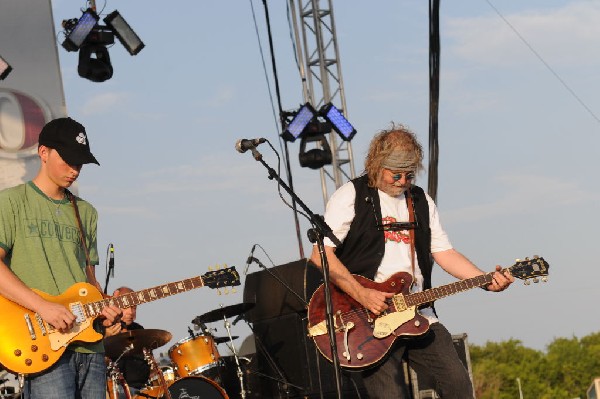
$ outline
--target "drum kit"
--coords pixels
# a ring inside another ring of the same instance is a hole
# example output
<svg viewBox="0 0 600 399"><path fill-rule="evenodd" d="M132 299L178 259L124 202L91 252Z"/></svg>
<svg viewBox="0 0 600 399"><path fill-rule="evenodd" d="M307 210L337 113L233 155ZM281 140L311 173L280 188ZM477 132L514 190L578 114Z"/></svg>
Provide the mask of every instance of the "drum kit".
<svg viewBox="0 0 600 399"><path fill-rule="evenodd" d="M180 340L168 349L169 364L159 366L151 351L161 347L171 340L172 334L167 331L156 329L143 329L128 331L104 339L106 355L110 360L107 364L107 399L134 399L157 398L166 399L188 397L196 397L206 399L224 399L245 398L247 391L243 369L248 359L238 356L233 341L239 337L231 335L229 318L240 315L252 308L255 304L242 303L215 309L197 317L191 322L201 329L198 335L188 328L189 336ZM150 367L150 376L146 386L132 396L126 382L117 365L121 358L134 355L143 356ZM228 336L214 337L206 324L223 320ZM226 362L219 353L217 344L227 343L233 355L234 362ZM235 368L235 374L227 368ZM234 380L228 377L234 374Z"/></svg>

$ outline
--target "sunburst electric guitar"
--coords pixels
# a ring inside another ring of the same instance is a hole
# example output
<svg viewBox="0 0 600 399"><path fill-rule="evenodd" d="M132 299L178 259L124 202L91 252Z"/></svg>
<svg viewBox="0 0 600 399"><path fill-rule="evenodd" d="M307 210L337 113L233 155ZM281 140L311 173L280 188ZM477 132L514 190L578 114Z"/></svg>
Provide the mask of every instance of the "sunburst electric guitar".
<svg viewBox="0 0 600 399"><path fill-rule="evenodd" d="M378 316L374 315L353 299L334 285L330 283L332 302L335 334L339 363L342 367L359 369L371 366L379 362L386 354L396 339L400 337L420 336L429 330L429 321L418 312L419 306L432 302L438 299L477 287L487 286L491 283L494 272L411 294L412 277L409 273L398 272L384 282L378 283L358 275L354 275L355 279L365 287L396 294L388 300L389 309ZM324 288L322 284L312 296L308 308L308 335L312 337L318 349L331 362L333 358L326 321ZM527 258L523 261L518 261L512 266L505 269L514 277L524 280L528 285L531 277L537 283L540 277L545 281L550 265L542 258L537 256L532 259Z"/></svg>
<svg viewBox="0 0 600 399"><path fill-rule="evenodd" d="M40 296L49 301L65 305L76 317L74 325L68 332L62 333L41 319L39 315L5 298L0 295L0 306L2 317L0 321L0 363L7 369L15 373L29 374L41 372L53 365L62 355L69 344L76 341L85 342L97 342L104 337L93 328L93 322L106 306L114 305L123 309L202 287L218 288L240 285L240 277L234 266L209 272L204 275L121 295L117 297L105 298L97 288L87 283L76 283L57 297L35 290Z"/></svg>

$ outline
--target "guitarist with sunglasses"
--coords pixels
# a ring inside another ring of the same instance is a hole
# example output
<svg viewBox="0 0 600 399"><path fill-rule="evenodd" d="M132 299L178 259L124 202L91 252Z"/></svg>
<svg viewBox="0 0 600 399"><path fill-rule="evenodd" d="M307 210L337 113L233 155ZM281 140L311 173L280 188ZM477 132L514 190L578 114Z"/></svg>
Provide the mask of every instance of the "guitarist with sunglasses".
<svg viewBox="0 0 600 399"><path fill-rule="evenodd" d="M418 171L422 170L423 150L414 133L404 126L392 124L390 129L382 131L372 139L366 159L364 174L339 188L331 197L326 207L325 220L342 244L337 249L331 240L325 239L325 255L329 264L331 281L343 292L375 315L380 315L388 309L390 300L395 294L363 286L352 274L360 275L376 282L384 282L396 272L405 272L414 277L410 292L418 292L431 288L431 278L434 262L451 275L459 279L471 278L485 273L453 248L440 223L436 206L431 197L413 182ZM428 371L436 382L436 391L443 399L464 399L473 397L473 388L467 371L461 362L454 347L451 335L439 321L432 304L417 311L431 323L426 333L405 339L396 339L386 356L362 372L363 381L370 398L409 398L402 363L405 358L412 364ZM489 291L503 291L515 280L509 273L500 272L501 267L497 266L491 283L483 288ZM320 253L315 245L311 258L315 264L321 265Z"/></svg>
<svg viewBox="0 0 600 399"><path fill-rule="evenodd" d="M39 136L38 154L41 162L38 173L30 182L0 191L0 296L34 312L36 317L19 317L7 322L8 314L3 314L2 334L9 334L14 326L28 323L30 332L23 340L37 340L20 346L23 350L10 348L10 352L23 368L44 370L33 373L25 373L25 399L106 399L106 374L102 342L67 342L68 346L53 365L43 369L36 363L47 361L50 355L36 357L22 354L27 349L37 356L42 350L40 342L52 332L69 333L75 326L76 316L63 304L50 301L47 297L60 295L75 283L88 282L101 290L94 273L94 266L99 262L96 241L97 211L91 204L71 194L67 190L80 175L83 164L94 163L99 164L91 152L85 129L81 124L70 118L59 118L46 123ZM118 307L111 305L105 307L94 325L98 330L118 322L123 312ZM76 219L75 208L80 213L81 227ZM39 324L44 330L34 330Z"/></svg>

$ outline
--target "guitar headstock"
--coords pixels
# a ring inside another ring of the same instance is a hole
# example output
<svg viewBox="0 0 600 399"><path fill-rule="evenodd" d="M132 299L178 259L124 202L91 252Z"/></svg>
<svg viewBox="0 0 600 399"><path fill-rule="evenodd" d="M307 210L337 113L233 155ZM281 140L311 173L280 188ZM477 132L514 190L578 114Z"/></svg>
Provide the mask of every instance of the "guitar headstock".
<svg viewBox="0 0 600 399"><path fill-rule="evenodd" d="M202 274L202 279L205 286L212 288L219 288L231 286L231 287L240 285L240 277L234 266L226 268L210 271L203 275Z"/></svg>
<svg viewBox="0 0 600 399"><path fill-rule="evenodd" d="M511 275L517 278L524 280L526 285L529 285L531 280L535 283L539 282L539 276L543 282L547 281L549 265L542 257L535 255L533 259L525 258L525 260L518 260L514 265L509 268Z"/></svg>

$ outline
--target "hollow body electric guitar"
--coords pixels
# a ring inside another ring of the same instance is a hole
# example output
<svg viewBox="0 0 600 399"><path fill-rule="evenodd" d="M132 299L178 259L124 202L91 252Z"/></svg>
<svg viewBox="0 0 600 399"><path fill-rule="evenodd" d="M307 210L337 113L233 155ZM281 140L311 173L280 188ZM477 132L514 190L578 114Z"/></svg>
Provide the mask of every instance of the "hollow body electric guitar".
<svg viewBox="0 0 600 399"><path fill-rule="evenodd" d="M204 275L121 295L117 297L104 298L102 293L94 286L88 283L76 283L56 297L36 290L33 290L46 300L66 306L77 317L73 326L68 332L62 333L46 322L37 314L5 298L0 295L0 309L2 309L2 318L0 322L0 364L14 373L31 374L41 372L53 365L61 356L69 344L76 341L83 342L97 342L104 337L93 328L93 322L106 306L113 305L123 309L128 308L205 286L216 288L240 285L240 277L234 266L209 272Z"/></svg>
<svg viewBox="0 0 600 399"><path fill-rule="evenodd" d="M388 300L388 309L377 317L333 284L330 283L336 344L340 366L347 368L367 368L377 363L385 356L396 339L400 337L406 338L422 335L429 330L429 321L417 311L419 307L441 298L474 288L488 285L492 282L493 272L416 293L410 293L410 288L413 282L412 276L405 272L398 272L384 282L378 283L361 276L354 275L355 279L365 287L396 294ZM325 358L332 362L332 354L326 320L324 287L322 284L312 296L308 308L308 335L312 337L318 349ZM531 277L537 283L540 276L545 282L549 266L543 258L537 256L530 260L518 261L511 267L504 269L517 278L524 280L527 285Z"/></svg>

